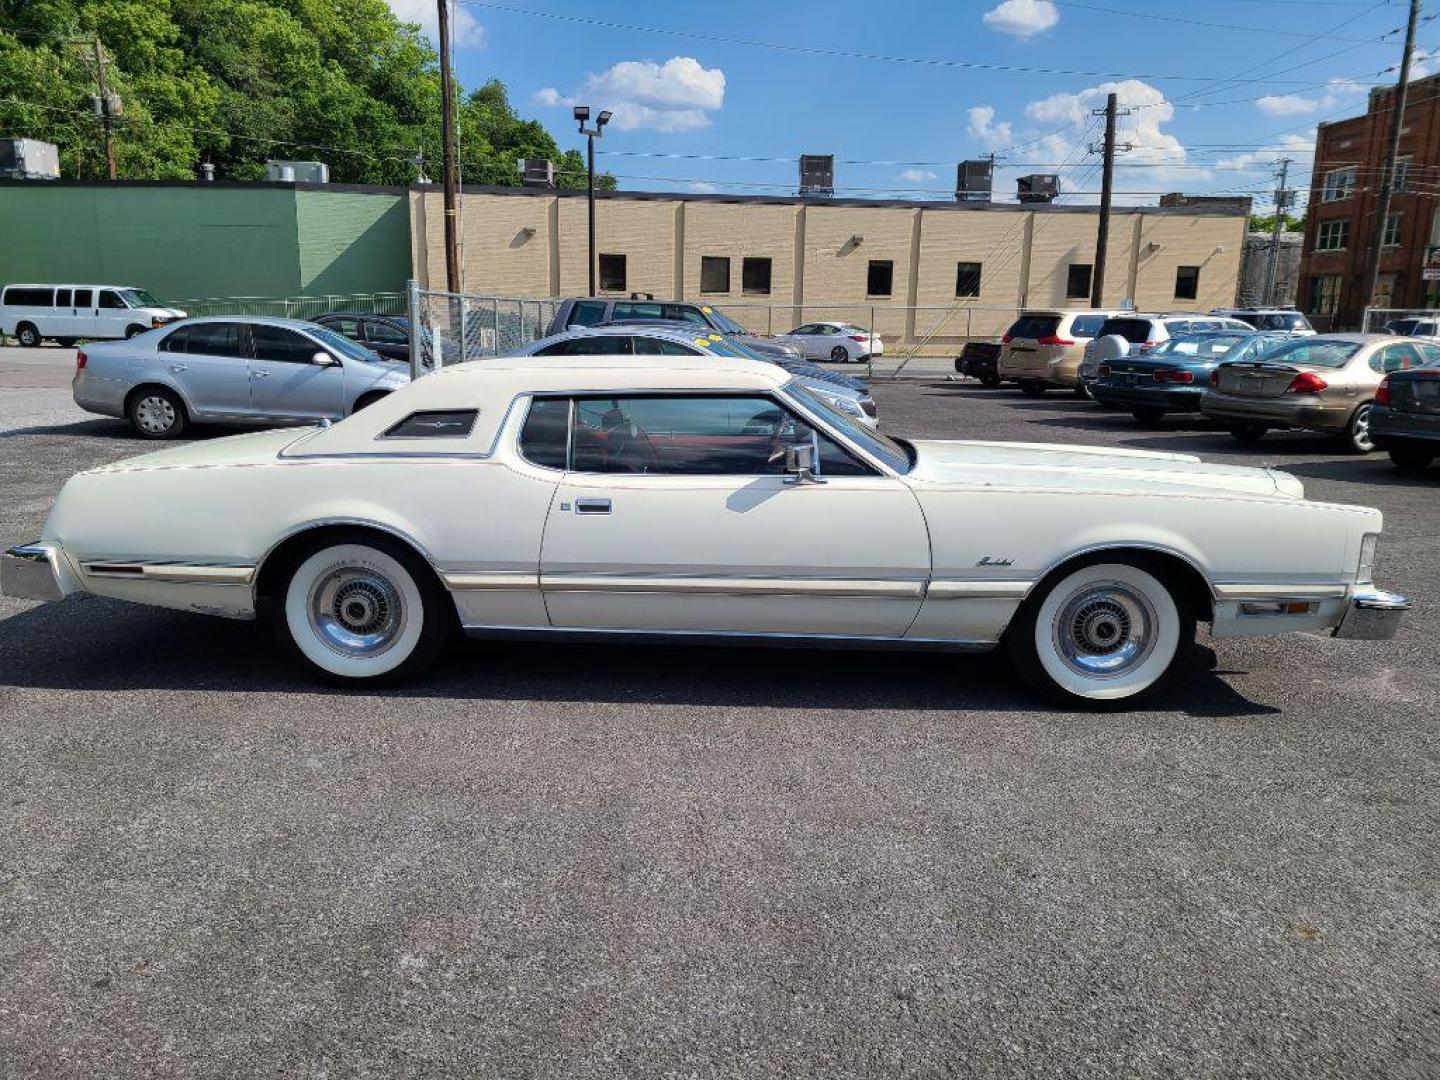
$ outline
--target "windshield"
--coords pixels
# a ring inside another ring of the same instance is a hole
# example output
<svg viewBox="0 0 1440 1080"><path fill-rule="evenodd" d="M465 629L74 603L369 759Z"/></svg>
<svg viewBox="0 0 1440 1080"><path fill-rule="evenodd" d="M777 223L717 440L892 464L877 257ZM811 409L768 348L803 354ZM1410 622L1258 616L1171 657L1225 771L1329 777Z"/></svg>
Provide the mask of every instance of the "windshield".
<svg viewBox="0 0 1440 1080"><path fill-rule="evenodd" d="M903 443L874 432L832 405L820 394L815 392L798 380L792 380L785 385L785 392L801 402L826 420L828 424L873 457L883 462L898 473L908 473L913 465L912 456Z"/></svg>
<svg viewBox="0 0 1440 1080"><path fill-rule="evenodd" d="M716 308L710 307L703 310L716 328L727 334L739 334L744 335L750 333L745 328L724 315Z"/></svg>
<svg viewBox="0 0 1440 1080"><path fill-rule="evenodd" d="M307 328L310 335L319 340L332 352L345 358L368 363L395 363L364 347L352 340L326 327L317 324L313 324Z"/></svg>
<svg viewBox="0 0 1440 1080"><path fill-rule="evenodd" d="M147 291L142 289L121 289L119 294L133 307L164 307L163 303Z"/></svg>
<svg viewBox="0 0 1440 1080"><path fill-rule="evenodd" d="M1186 335L1172 338L1154 348L1148 355L1154 357L1173 355L1206 359L1217 357L1227 352L1238 343L1249 340L1254 335L1238 334L1220 334Z"/></svg>
<svg viewBox="0 0 1440 1080"><path fill-rule="evenodd" d="M1292 364L1329 368L1342 368L1362 347L1361 343L1351 341L1317 338L1303 338L1280 345L1263 357L1265 363Z"/></svg>

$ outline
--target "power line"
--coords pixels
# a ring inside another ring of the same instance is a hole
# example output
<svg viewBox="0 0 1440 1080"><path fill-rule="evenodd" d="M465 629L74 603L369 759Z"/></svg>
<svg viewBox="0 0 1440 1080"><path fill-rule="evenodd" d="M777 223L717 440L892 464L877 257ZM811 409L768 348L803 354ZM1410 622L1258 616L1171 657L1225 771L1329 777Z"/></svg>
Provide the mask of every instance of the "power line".
<svg viewBox="0 0 1440 1080"><path fill-rule="evenodd" d="M1059 6L1085 10L1131 18L1168 22L1204 28L1240 31L1249 34L1258 33L1294 37L1293 30L1278 28L1270 28L1247 25L1211 22L1187 18L1182 16L1163 15L1129 9L1119 9L1072 0L1051 0ZM1332 40L1368 44L1370 39L1340 38L1335 36Z"/></svg>

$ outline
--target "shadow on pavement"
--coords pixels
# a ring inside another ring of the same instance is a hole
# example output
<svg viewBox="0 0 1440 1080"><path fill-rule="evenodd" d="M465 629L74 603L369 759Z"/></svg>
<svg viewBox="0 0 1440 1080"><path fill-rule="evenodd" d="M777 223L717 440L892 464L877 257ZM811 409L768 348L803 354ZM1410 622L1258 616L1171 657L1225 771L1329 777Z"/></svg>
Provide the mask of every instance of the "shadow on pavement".
<svg viewBox="0 0 1440 1080"><path fill-rule="evenodd" d="M459 640L434 670L411 685L363 691L365 695L406 699L519 700L693 705L832 710L1033 712L1041 708L996 655L733 647L718 664L715 647L628 646L477 642ZM229 621L91 598L35 607L0 622L0 686L85 691L173 690L230 693L303 693L342 698L351 693L315 681L285 658L264 623ZM1279 712L1245 699L1214 674L1215 654L1201 648L1199 665L1147 709L1179 710L1196 717L1231 717Z"/></svg>

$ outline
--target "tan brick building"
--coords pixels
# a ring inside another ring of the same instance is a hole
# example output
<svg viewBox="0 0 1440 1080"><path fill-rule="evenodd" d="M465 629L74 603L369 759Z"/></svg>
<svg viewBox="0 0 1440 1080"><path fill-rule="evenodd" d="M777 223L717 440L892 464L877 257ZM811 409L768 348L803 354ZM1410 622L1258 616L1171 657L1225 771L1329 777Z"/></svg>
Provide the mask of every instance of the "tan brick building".
<svg viewBox="0 0 1440 1080"><path fill-rule="evenodd" d="M933 335L936 345L1001 333L1020 306L1087 306L1099 215L1094 207L607 192L597 196L598 289L605 295L642 294L713 301L733 317L759 331L782 332L799 323L830 315L867 323L897 342ZM1104 302L1116 306L1128 298L1141 310L1205 310L1235 303L1248 217L1239 209L1207 207L1122 207L1113 211ZM463 290L474 294L530 297L583 295L587 290L587 206L584 194L540 189L467 188L462 196L460 240ZM437 187L411 189L413 264L422 288L444 286L443 212Z"/></svg>

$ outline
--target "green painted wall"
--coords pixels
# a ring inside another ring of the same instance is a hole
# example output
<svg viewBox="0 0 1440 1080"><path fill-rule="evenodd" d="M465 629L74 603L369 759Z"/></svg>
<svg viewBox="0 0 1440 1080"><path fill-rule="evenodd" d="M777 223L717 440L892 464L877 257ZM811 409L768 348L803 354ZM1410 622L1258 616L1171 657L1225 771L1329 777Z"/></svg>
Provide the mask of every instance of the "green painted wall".
<svg viewBox="0 0 1440 1080"><path fill-rule="evenodd" d="M281 186L74 184L33 182L0 184L0 284L16 281L92 281L139 285L167 300L236 296L289 296L403 290L410 263L409 220L405 196L392 192L323 191Z"/></svg>

